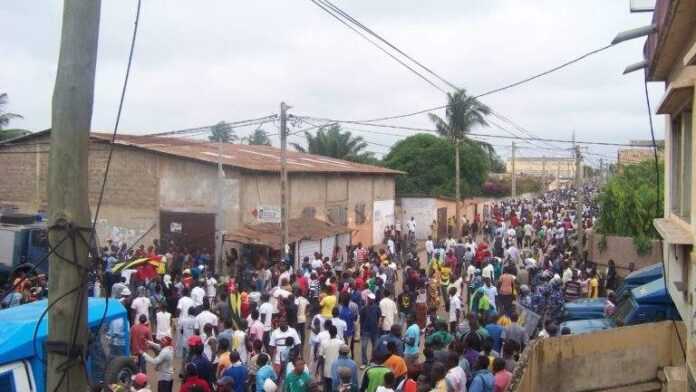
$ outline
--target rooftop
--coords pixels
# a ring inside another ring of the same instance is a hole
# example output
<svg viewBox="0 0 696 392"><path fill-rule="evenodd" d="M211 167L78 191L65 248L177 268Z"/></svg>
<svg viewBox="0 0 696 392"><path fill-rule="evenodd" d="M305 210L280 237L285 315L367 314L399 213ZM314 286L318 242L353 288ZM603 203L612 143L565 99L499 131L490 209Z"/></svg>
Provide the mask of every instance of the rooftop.
<svg viewBox="0 0 696 392"><path fill-rule="evenodd" d="M156 136L146 136L127 134L118 134L115 143L119 145L133 147L172 156L196 160L209 163L218 164L218 143L208 141ZM287 169L289 173L295 172L300 173L304 172L358 174L384 174L393 175L404 174L403 172L382 167L358 163L311 154L298 152L288 149L287 154ZM226 166L255 171L272 172L280 172L280 149L269 146L223 143L222 148L222 163ZM18 145L31 138L47 134L51 131L45 130L0 143L0 148L4 145ZM104 132L91 132L92 142L110 143L111 134Z"/></svg>

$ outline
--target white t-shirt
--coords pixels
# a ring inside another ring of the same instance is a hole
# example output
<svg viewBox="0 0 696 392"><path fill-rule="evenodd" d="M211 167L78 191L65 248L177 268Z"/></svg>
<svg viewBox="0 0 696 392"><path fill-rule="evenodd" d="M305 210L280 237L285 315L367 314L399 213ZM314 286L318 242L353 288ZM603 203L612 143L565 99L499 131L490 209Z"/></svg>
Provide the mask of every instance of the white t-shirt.
<svg viewBox="0 0 696 392"><path fill-rule="evenodd" d="M492 285L490 287L486 287L485 284L483 288L488 297L491 305L495 308L495 299L497 295L497 289L496 287Z"/></svg>
<svg viewBox="0 0 696 392"><path fill-rule="evenodd" d="M474 277L476 268L473 264L472 264L468 266L466 272L466 278L467 282L471 282Z"/></svg>
<svg viewBox="0 0 696 392"><path fill-rule="evenodd" d="M297 306L297 322L300 323L306 323L306 311L308 304L309 306L309 301L304 297L300 296L295 299L295 303Z"/></svg>
<svg viewBox="0 0 696 392"><path fill-rule="evenodd" d="M164 311L164 312L160 311L156 313L156 337L159 341L162 337L167 336L172 337L171 326L171 313Z"/></svg>
<svg viewBox="0 0 696 392"><path fill-rule="evenodd" d="M491 279L492 282L494 278L494 269L493 265L489 263L482 269L482 277L485 278L487 277Z"/></svg>
<svg viewBox="0 0 696 392"><path fill-rule="evenodd" d="M264 325L264 331L271 331L272 327L272 316L275 311L273 305L268 302L264 302L259 308L259 314L262 321Z"/></svg>
<svg viewBox="0 0 696 392"><path fill-rule="evenodd" d="M334 362L338 357L340 348L345 342L337 337L332 339L327 340L321 343L319 351L319 355L324 358L324 369L323 373L325 378L331 378L331 369Z"/></svg>
<svg viewBox="0 0 696 392"><path fill-rule="evenodd" d="M182 318L189 317L189 310L193 305L194 307L194 301L189 297L183 296L178 300L177 307L180 313L178 318Z"/></svg>
<svg viewBox="0 0 696 392"><path fill-rule="evenodd" d="M320 259L314 259L313 261L312 259L311 265L312 269L316 269L320 268L323 264L322 260Z"/></svg>
<svg viewBox="0 0 696 392"><path fill-rule="evenodd" d="M347 328L347 323L343 320L338 317L334 317L331 319L333 326L335 326L337 330L337 337L343 339L344 337L344 333Z"/></svg>
<svg viewBox="0 0 696 392"><path fill-rule="evenodd" d="M280 328L274 329L270 336L269 343L270 347L275 347L275 351L273 359L274 363L279 364L281 363L281 354L287 362L287 355L290 349L291 348L301 344L300 338L296 330L292 327L288 327L287 331L283 332ZM290 337L294 338L293 344L289 345L286 339Z"/></svg>
<svg viewBox="0 0 696 392"><path fill-rule="evenodd" d="M248 359L248 354L245 343L246 338L246 334L244 331L236 330L232 334L232 340L230 343L230 348L237 350L240 356L240 360L244 363L246 363Z"/></svg>
<svg viewBox="0 0 696 392"><path fill-rule="evenodd" d="M203 300L205 296L205 291L202 287L196 286L191 291L191 297L195 306L202 306L203 304Z"/></svg>
<svg viewBox="0 0 696 392"><path fill-rule="evenodd" d="M195 317L195 329L198 329L201 333L201 335L204 335L203 329L206 324L210 324L214 327L217 327L219 322L218 316L208 310L204 310Z"/></svg>
<svg viewBox="0 0 696 392"><path fill-rule="evenodd" d="M398 314L397 304L392 300L387 297L380 300L379 306L381 314L384 318L381 329L384 331L388 331L394 323L395 318Z"/></svg>
<svg viewBox="0 0 696 392"><path fill-rule="evenodd" d="M150 299L146 297L137 297L132 301L131 305L131 309L135 310L135 322L140 323L139 321L140 315L145 315L149 320L149 309L151 305Z"/></svg>
<svg viewBox="0 0 696 392"><path fill-rule="evenodd" d="M206 280L206 286L207 296L210 297L216 297L216 286L218 282L217 281L214 277L211 277Z"/></svg>
<svg viewBox="0 0 696 392"><path fill-rule="evenodd" d="M461 301L459 297L455 295L456 296L450 297L449 319L449 322L453 322L458 321L457 316L457 310L461 311Z"/></svg>
<svg viewBox="0 0 696 392"><path fill-rule="evenodd" d="M425 242L425 246L426 252L432 254L434 251L434 245L432 240L428 240Z"/></svg>
<svg viewBox="0 0 696 392"><path fill-rule="evenodd" d="M409 232L415 232L416 228L416 224L414 220L409 220L407 223L407 227Z"/></svg>

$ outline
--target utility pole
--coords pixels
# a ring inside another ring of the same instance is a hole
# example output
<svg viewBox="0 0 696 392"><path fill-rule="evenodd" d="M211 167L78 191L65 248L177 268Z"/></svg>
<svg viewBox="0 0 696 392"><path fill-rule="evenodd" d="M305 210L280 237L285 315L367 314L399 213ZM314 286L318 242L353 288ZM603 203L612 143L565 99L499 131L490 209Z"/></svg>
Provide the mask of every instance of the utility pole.
<svg viewBox="0 0 696 392"><path fill-rule="evenodd" d="M602 158L600 158L600 162L599 177L599 184L601 185L603 184L604 174L604 159Z"/></svg>
<svg viewBox="0 0 696 392"><path fill-rule="evenodd" d="M583 193L583 181L582 158L579 145L578 147L574 142L575 156L575 162L576 166L575 171L576 205L576 216L577 238L577 244L576 246L578 258L581 259L582 257L584 232L583 223L584 191Z"/></svg>
<svg viewBox="0 0 696 392"><path fill-rule="evenodd" d="M223 155L223 143L222 139L217 140L218 154L218 165L217 188L217 212L215 221L216 227L215 261L216 268L216 272L221 273L224 264L222 261L224 254L223 250L225 225L224 203L223 198L224 190L225 174L222 161Z"/></svg>
<svg viewBox="0 0 696 392"><path fill-rule="evenodd" d="M542 156L542 192L546 192L547 191L546 186L547 173L546 172L546 157L544 156Z"/></svg>
<svg viewBox="0 0 696 392"><path fill-rule="evenodd" d="M511 165L512 167L512 188L511 190L512 198L516 198L517 196L517 186L516 165L516 145L514 141L512 143Z"/></svg>
<svg viewBox="0 0 696 392"><path fill-rule="evenodd" d="M455 146L455 170L456 174L455 183L455 196L456 200L455 209L456 216L455 217L455 229L453 234L453 238L458 238L461 234L461 225L460 218L461 220L460 207L460 141L458 137L454 136Z"/></svg>
<svg viewBox="0 0 696 392"><path fill-rule="evenodd" d="M283 102L280 103L280 120L281 162L281 228L281 253L284 259L287 255L288 235L288 215L287 192L287 111L290 107Z"/></svg>
<svg viewBox="0 0 696 392"><path fill-rule="evenodd" d="M51 140L47 182L49 233L49 242L57 247L49 259L48 302L51 306L48 315L48 338L46 342L47 362L45 390L55 392L84 391L89 387L81 364L86 360L88 336L87 321L87 285L84 279L89 266L87 241L80 240L81 231L90 227L88 188L88 151L93 105L101 0L64 0L61 42L52 105ZM58 245L68 235L68 240Z"/></svg>

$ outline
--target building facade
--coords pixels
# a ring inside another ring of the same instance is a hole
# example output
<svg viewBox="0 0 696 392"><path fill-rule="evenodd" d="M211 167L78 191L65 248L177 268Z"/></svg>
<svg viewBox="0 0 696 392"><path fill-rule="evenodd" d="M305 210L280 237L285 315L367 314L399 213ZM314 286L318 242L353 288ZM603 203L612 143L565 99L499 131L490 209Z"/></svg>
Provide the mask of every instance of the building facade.
<svg viewBox="0 0 696 392"><path fill-rule="evenodd" d="M693 127L695 106L696 64L696 0L657 0L652 21L657 27L656 31L648 36L644 49L644 58L646 62L646 77L648 81L663 82L666 88L661 101L657 106L657 114L665 115L665 142L664 158L665 164L664 217L653 222L662 237L666 280L669 292L687 328L687 361L690 378L690 388L694 388L693 377L696 366L696 318L693 313L696 290L696 254L693 250L696 228L696 193L693 181L694 165L693 152L696 148L693 136Z"/></svg>
<svg viewBox="0 0 696 392"><path fill-rule="evenodd" d="M515 170L518 175L525 175L550 178L558 178L567 179L575 177L575 161L573 158L555 157L517 157L515 160ZM506 172L512 174L512 159L506 160Z"/></svg>
<svg viewBox="0 0 696 392"><path fill-rule="evenodd" d="M117 139L97 227L97 236L101 243L110 240L132 244L136 239L148 244L155 238L179 240L192 245L213 249L217 216L218 184L223 181L223 228L229 232L249 224L280 221L280 151L274 147L225 144L219 156L217 144L171 138L122 135ZM297 152L288 151L288 198L290 218L308 217L344 225L352 229L353 241L368 245L382 241L383 227L394 223L395 179L398 171ZM47 210L47 183L50 131L44 131L0 144L0 165L4 171L0 181L0 207L31 213ZM108 135L93 133L90 141L89 162L89 196L91 211L95 209L110 145ZM218 179L218 159L223 163L224 179Z"/></svg>

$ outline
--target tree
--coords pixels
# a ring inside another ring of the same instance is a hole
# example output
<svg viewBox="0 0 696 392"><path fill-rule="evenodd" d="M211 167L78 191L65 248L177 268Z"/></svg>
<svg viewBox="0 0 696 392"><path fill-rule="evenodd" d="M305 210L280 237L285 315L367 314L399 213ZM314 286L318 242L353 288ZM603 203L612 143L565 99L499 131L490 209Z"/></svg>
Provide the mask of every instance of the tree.
<svg viewBox="0 0 696 392"><path fill-rule="evenodd" d="M297 143L291 143L297 151L320 155L357 162L366 162L374 159L372 153L364 151L368 145L362 137L354 136L348 131L344 132L338 124L331 125L319 128L315 136L305 131L305 135L307 146L306 148Z"/></svg>
<svg viewBox="0 0 696 392"><path fill-rule="evenodd" d="M211 133L209 136L209 140L213 142L231 143L239 139L238 138L233 128L228 124L223 121L220 121L211 128Z"/></svg>
<svg viewBox="0 0 696 392"><path fill-rule="evenodd" d="M435 123L438 133L443 137L447 138L454 144L458 146L462 141L470 141L467 135L474 126L488 126L485 117L491 113L490 108L478 101L475 97L467 95L463 88L452 93L448 93L448 105L446 109L446 118L444 119L433 113L429 114L430 119ZM455 164L456 214L455 218L457 227L460 228L460 196L459 192L461 188L460 184L460 157L459 159L460 148L455 148ZM488 151L492 150L492 146L488 145Z"/></svg>
<svg viewBox="0 0 696 392"><path fill-rule="evenodd" d="M383 161L386 167L407 172L407 174L396 178L397 193L404 195L453 196L456 194L455 167L455 145L443 138L428 134L417 134L397 142ZM462 180L460 184L460 193L466 196L472 196L481 194L483 184L488 176L489 168L489 163L486 158L487 154L481 146L467 139L459 143L460 155L460 165L462 169Z"/></svg>
<svg viewBox="0 0 696 392"><path fill-rule="evenodd" d="M270 146L271 142L265 130L258 128L250 135L242 138L242 142L251 145L263 145Z"/></svg>
<svg viewBox="0 0 696 392"><path fill-rule="evenodd" d="M9 125L10 121L14 119L21 119L24 117L16 113L6 112L3 107L8 103L8 93L0 93L0 141L9 139L23 135L29 133L29 131L18 129L5 129L5 127Z"/></svg>
<svg viewBox="0 0 696 392"><path fill-rule="evenodd" d="M659 175L660 181L658 185L654 161L648 160L637 164L624 166L620 172L613 176L602 189L597 198L599 209L599 216L595 227L596 231L604 235L615 235L632 237L638 253L642 254L648 252L651 247L651 239L657 238L658 234L653 225L653 219L661 217L663 209L663 192L659 192L657 188L664 189L663 176ZM663 173L664 164L660 161L659 172Z"/></svg>

